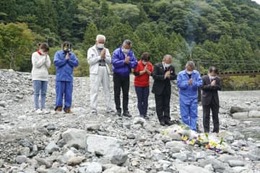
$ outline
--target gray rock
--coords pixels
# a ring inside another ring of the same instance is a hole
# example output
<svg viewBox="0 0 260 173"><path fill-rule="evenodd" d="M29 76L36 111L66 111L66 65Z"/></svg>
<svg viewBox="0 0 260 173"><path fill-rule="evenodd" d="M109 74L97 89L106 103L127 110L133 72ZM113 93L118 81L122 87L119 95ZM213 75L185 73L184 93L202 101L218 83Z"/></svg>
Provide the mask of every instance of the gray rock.
<svg viewBox="0 0 260 173"><path fill-rule="evenodd" d="M96 162L91 162L93 163L89 163L89 165L88 165L85 173L102 173L102 165L101 164Z"/></svg>
<svg viewBox="0 0 260 173"><path fill-rule="evenodd" d="M119 165L120 166L125 163L128 157L127 152L126 154L122 148L113 147L108 151L110 152L106 153L105 157L110 159L110 162L113 164Z"/></svg>
<svg viewBox="0 0 260 173"><path fill-rule="evenodd" d="M111 137L96 135L89 135L87 138L87 150L88 152L97 153L101 155L106 155L109 151L110 149L115 147L118 148L121 146L121 141L118 140L118 139Z"/></svg>
<svg viewBox="0 0 260 173"><path fill-rule="evenodd" d="M85 160L85 157L81 156L76 156L69 158L67 162L68 165L72 166L79 165L81 163L82 163L83 160Z"/></svg>
<svg viewBox="0 0 260 173"><path fill-rule="evenodd" d="M51 168L53 169L49 169L47 173L66 173L66 171L60 168Z"/></svg>
<svg viewBox="0 0 260 173"><path fill-rule="evenodd" d="M255 161L259 161L260 159L260 149L258 148L256 148L252 150L248 153L248 156L251 160Z"/></svg>
<svg viewBox="0 0 260 173"><path fill-rule="evenodd" d="M62 134L62 137L64 141L68 147L80 148L85 149L87 146L86 139L87 139L86 135L86 131L78 129L72 129L74 128L70 129L69 129Z"/></svg>
<svg viewBox="0 0 260 173"><path fill-rule="evenodd" d="M43 165L47 167L45 168L50 168L52 165L53 164L49 161L42 158L40 158L36 157L35 159L39 165Z"/></svg>
<svg viewBox="0 0 260 173"><path fill-rule="evenodd" d="M20 155L16 157L16 161L19 165L20 164L27 162L27 157L24 155Z"/></svg>
<svg viewBox="0 0 260 173"><path fill-rule="evenodd" d="M23 139L18 142L21 146L25 147L29 147L31 150L33 148L33 144L27 139Z"/></svg>
<svg viewBox="0 0 260 173"><path fill-rule="evenodd" d="M85 130L92 131L96 131L100 130L100 125L98 124L87 124L85 128L87 129Z"/></svg>
<svg viewBox="0 0 260 173"><path fill-rule="evenodd" d="M19 153L22 155L24 155L28 157L30 154L30 148L28 147L23 147L20 151Z"/></svg>
<svg viewBox="0 0 260 173"><path fill-rule="evenodd" d="M145 171L138 169L137 169L133 172L136 173L147 173Z"/></svg>
<svg viewBox="0 0 260 173"><path fill-rule="evenodd" d="M107 169L102 173L129 173L128 169L124 167L114 166L112 167Z"/></svg>
<svg viewBox="0 0 260 173"><path fill-rule="evenodd" d="M24 96L22 95L16 95L16 98L19 99L23 99Z"/></svg>
<svg viewBox="0 0 260 173"><path fill-rule="evenodd" d="M250 111L248 116L250 117L248 118L260 118L260 111Z"/></svg>
<svg viewBox="0 0 260 173"><path fill-rule="evenodd" d="M47 126L46 124L46 129L49 130L56 130L56 128L55 124L48 124Z"/></svg>
<svg viewBox="0 0 260 173"><path fill-rule="evenodd" d="M172 158L180 160L184 162L187 161L188 157L187 158L187 154L183 153L174 153L170 156L172 156Z"/></svg>
<svg viewBox="0 0 260 173"><path fill-rule="evenodd" d="M246 112L236 112L238 113L233 113L232 116L234 119L247 119L248 118L248 114L250 113Z"/></svg>
<svg viewBox="0 0 260 173"><path fill-rule="evenodd" d="M151 151L152 159L157 161L162 160L166 157L165 156L159 149L156 149Z"/></svg>
<svg viewBox="0 0 260 173"><path fill-rule="evenodd" d="M231 167L241 166L245 166L245 165L244 161L238 160L229 160L228 163Z"/></svg>
<svg viewBox="0 0 260 173"><path fill-rule="evenodd" d="M230 113L232 114L240 112L248 112L249 110L250 109L236 106L232 106L230 109Z"/></svg>
<svg viewBox="0 0 260 173"><path fill-rule="evenodd" d="M139 124L143 126L145 122L145 119L141 117L135 117L133 120L133 124Z"/></svg>
<svg viewBox="0 0 260 173"><path fill-rule="evenodd" d="M176 165L177 171L179 171L179 173L192 173L190 172L195 173L210 173L212 172L208 170L201 167L196 166L192 165Z"/></svg>
<svg viewBox="0 0 260 173"><path fill-rule="evenodd" d="M187 147L188 146L181 141L170 141L172 142L167 142L166 144L166 148L170 150L170 151L174 153L178 153L179 152Z"/></svg>
<svg viewBox="0 0 260 173"><path fill-rule="evenodd" d="M50 154L51 154L55 151L59 151L59 148L54 141L52 141L46 146L45 151Z"/></svg>
<svg viewBox="0 0 260 173"><path fill-rule="evenodd" d="M6 107L7 103L4 101L0 101L0 107Z"/></svg>

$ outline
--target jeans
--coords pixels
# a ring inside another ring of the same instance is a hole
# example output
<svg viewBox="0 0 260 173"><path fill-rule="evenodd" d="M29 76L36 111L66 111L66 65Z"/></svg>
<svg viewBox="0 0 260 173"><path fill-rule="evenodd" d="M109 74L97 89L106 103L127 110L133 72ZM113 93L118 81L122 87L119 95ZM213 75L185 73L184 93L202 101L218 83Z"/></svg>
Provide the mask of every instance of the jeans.
<svg viewBox="0 0 260 173"><path fill-rule="evenodd" d="M129 76L124 77L114 73L113 77L114 85L114 98L116 106L117 111L120 112L121 112L120 95L121 90L122 88L123 96L123 109L124 113L128 112L128 106L129 92L129 88L130 80Z"/></svg>
<svg viewBox="0 0 260 173"><path fill-rule="evenodd" d="M149 86L147 87L135 87L135 89L137 96L138 102L137 106L140 114L142 116L146 116L147 114L148 103L149 91Z"/></svg>
<svg viewBox="0 0 260 173"><path fill-rule="evenodd" d="M47 81L33 80L34 96L34 108L37 109L45 109L46 94L47 90L47 86L48 82ZM41 96L41 108L39 105L39 96Z"/></svg>

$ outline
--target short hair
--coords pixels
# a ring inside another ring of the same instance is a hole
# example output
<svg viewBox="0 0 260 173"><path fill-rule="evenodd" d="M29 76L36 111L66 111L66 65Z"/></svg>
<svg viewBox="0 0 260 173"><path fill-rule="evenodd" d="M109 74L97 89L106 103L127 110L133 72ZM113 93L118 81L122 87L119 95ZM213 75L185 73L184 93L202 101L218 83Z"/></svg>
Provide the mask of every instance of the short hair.
<svg viewBox="0 0 260 173"><path fill-rule="evenodd" d="M150 54L148 52L144 52L141 56L141 60L148 61L150 61Z"/></svg>
<svg viewBox="0 0 260 173"><path fill-rule="evenodd" d="M62 45L62 49L63 48L66 46L70 48L72 47L72 44L68 41L64 41Z"/></svg>
<svg viewBox="0 0 260 173"><path fill-rule="evenodd" d="M212 66L210 67L209 68L209 73L212 73L213 72L217 74L219 73L217 68L213 66Z"/></svg>
<svg viewBox="0 0 260 173"><path fill-rule="evenodd" d="M165 58L170 58L172 61L172 56L170 54L166 54L165 56L164 54L163 60L167 59Z"/></svg>
<svg viewBox="0 0 260 173"><path fill-rule="evenodd" d="M187 69L188 66L192 68L193 69L195 69L195 63L192 61L188 61L185 66Z"/></svg>
<svg viewBox="0 0 260 173"><path fill-rule="evenodd" d="M128 39L127 39L123 41L123 45L133 46L132 45L132 41Z"/></svg>
<svg viewBox="0 0 260 173"><path fill-rule="evenodd" d="M98 34L96 37L96 41L100 40L98 39L104 39L102 40L106 41L106 37L104 35Z"/></svg>
<svg viewBox="0 0 260 173"><path fill-rule="evenodd" d="M49 50L49 45L46 43L42 43L39 45L39 49L41 49L45 52L48 52Z"/></svg>

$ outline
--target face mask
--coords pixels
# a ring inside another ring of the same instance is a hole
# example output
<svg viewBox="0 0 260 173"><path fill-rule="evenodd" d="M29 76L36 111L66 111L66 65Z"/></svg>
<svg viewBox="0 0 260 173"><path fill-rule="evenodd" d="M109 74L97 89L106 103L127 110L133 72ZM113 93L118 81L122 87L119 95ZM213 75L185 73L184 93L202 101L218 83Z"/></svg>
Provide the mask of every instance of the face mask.
<svg viewBox="0 0 260 173"><path fill-rule="evenodd" d="M99 43L95 46L99 49L103 49L104 48L104 44L100 43Z"/></svg>
<svg viewBox="0 0 260 173"><path fill-rule="evenodd" d="M146 65L148 63L146 61L142 61L143 65Z"/></svg>
<svg viewBox="0 0 260 173"><path fill-rule="evenodd" d="M163 65L167 68L171 66L171 64L166 64L166 63Z"/></svg>
<svg viewBox="0 0 260 173"><path fill-rule="evenodd" d="M186 71L188 75L189 73L189 75L192 74L193 71Z"/></svg>
<svg viewBox="0 0 260 173"><path fill-rule="evenodd" d="M123 53L128 54L130 50L131 49L126 49L124 48L122 49Z"/></svg>

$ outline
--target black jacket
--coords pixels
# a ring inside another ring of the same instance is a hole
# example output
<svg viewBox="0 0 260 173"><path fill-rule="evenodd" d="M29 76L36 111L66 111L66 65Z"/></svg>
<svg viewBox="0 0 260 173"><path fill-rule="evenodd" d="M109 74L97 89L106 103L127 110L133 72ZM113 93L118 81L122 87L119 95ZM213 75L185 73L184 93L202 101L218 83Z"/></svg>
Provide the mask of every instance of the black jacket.
<svg viewBox="0 0 260 173"><path fill-rule="evenodd" d="M164 68L164 67L162 63L159 63L154 66L154 70L152 74L154 80L153 89L152 87L152 92L157 95L161 95L164 90L166 94L171 94L171 85L170 80L175 80L176 78L175 70L173 66L168 67L166 71ZM166 78L165 80L164 76L166 72L167 71L170 71L170 78Z"/></svg>
<svg viewBox="0 0 260 173"><path fill-rule="evenodd" d="M212 102L213 98L215 102L218 106L219 104L218 90L221 90L221 84L220 79L221 78L217 77L213 80L216 80L216 84L215 86L211 86L211 82L209 77L210 76L206 75L202 77L203 84L201 88L202 90L201 98L202 104L203 105L208 105Z"/></svg>

